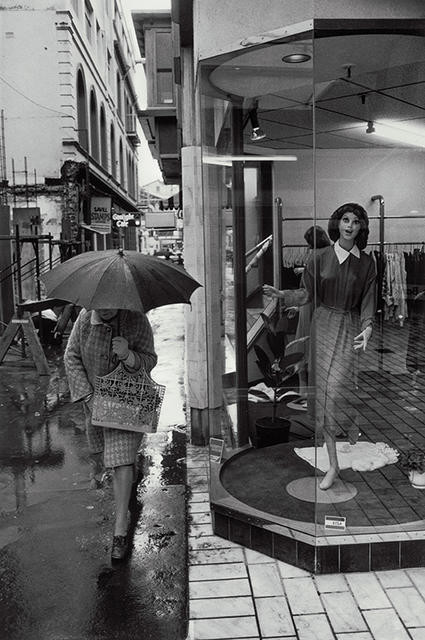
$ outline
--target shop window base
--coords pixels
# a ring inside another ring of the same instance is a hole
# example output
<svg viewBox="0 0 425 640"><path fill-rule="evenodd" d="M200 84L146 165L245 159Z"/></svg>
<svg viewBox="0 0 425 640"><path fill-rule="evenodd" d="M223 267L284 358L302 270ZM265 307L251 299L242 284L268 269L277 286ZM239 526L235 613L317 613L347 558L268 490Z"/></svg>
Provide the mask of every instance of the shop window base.
<svg viewBox="0 0 425 640"><path fill-rule="evenodd" d="M405 474L395 465L388 465L372 472L360 473L347 470L341 472L341 479L356 490L339 502L323 504L305 500L289 494L286 487L298 479L312 477L314 483L315 469L293 453L294 446L306 446L305 442L288 442L258 449L247 447L236 451L222 462L210 462L210 489L213 530L214 534L276 559L317 574L360 571L372 571L425 566L425 516L418 505L418 491L411 487ZM346 518L346 529L332 529L325 525L325 515L334 518L338 527ZM388 492L388 481L392 478L394 484L393 497Z"/></svg>

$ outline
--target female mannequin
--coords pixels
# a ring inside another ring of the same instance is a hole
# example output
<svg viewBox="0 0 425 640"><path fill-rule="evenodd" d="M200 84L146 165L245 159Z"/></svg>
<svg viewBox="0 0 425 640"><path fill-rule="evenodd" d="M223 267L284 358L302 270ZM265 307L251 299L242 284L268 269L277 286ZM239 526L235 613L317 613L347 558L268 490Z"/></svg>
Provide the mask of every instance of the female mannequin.
<svg viewBox="0 0 425 640"><path fill-rule="evenodd" d="M356 370L356 352L365 350L372 333L372 324L376 306L376 273L373 258L362 251L366 246L369 232L367 212L357 203L346 203L333 212L328 225L328 234L335 245L318 250L311 257L304 272L305 298L300 300L300 292L276 291L266 285L264 293L281 298L289 305L311 302L314 307L310 337L310 363L311 377L314 387L310 386L308 402L309 410L313 413L317 430L323 435L329 459L329 469L318 486L324 491L330 488L339 474L339 467L336 448L336 436L342 429L352 445L357 441L359 433L356 423L357 411L355 400Z"/></svg>

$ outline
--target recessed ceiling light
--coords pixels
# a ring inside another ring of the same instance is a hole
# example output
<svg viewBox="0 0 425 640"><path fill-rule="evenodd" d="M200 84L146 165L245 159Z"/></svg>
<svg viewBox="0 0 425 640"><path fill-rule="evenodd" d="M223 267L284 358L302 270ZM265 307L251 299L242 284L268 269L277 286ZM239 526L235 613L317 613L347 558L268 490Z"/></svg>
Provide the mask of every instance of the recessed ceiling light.
<svg viewBox="0 0 425 640"><path fill-rule="evenodd" d="M312 57L308 54L304 53L293 53L285 56L282 59L283 62L292 64L301 63L309 61Z"/></svg>

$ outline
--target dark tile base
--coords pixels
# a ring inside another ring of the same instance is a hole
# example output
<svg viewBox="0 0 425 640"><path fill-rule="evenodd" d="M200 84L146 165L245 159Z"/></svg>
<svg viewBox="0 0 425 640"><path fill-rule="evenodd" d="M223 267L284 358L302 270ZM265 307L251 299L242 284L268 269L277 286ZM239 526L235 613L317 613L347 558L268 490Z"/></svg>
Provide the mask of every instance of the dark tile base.
<svg viewBox="0 0 425 640"><path fill-rule="evenodd" d="M317 574L373 571L425 566L425 540L408 540L352 544L319 545L307 543L286 535L273 532L258 522L250 522L245 514L232 513L227 507L225 514L217 505L211 504L214 534L232 541L276 559Z"/></svg>

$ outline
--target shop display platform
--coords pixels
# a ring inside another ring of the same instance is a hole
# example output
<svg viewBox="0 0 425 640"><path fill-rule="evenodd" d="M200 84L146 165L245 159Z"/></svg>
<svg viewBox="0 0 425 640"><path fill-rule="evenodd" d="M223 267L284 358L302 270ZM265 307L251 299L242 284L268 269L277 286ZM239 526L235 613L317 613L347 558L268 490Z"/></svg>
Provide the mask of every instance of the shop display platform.
<svg viewBox="0 0 425 640"><path fill-rule="evenodd" d="M211 506L215 534L275 558L316 573L385 570L425 565L425 497L422 492L412 488L406 475L395 464L365 473L343 470L340 475L342 481L332 497L333 489L327 492L320 491L309 499L292 496L287 488L304 478L313 488L323 475L306 462L294 453L294 446L311 446L311 442L297 441L257 449L248 447L234 453L222 463L211 462ZM346 519L346 530L335 530L325 527L325 515L338 523L342 517ZM340 502L336 496L343 494L347 487L347 492Z"/></svg>

